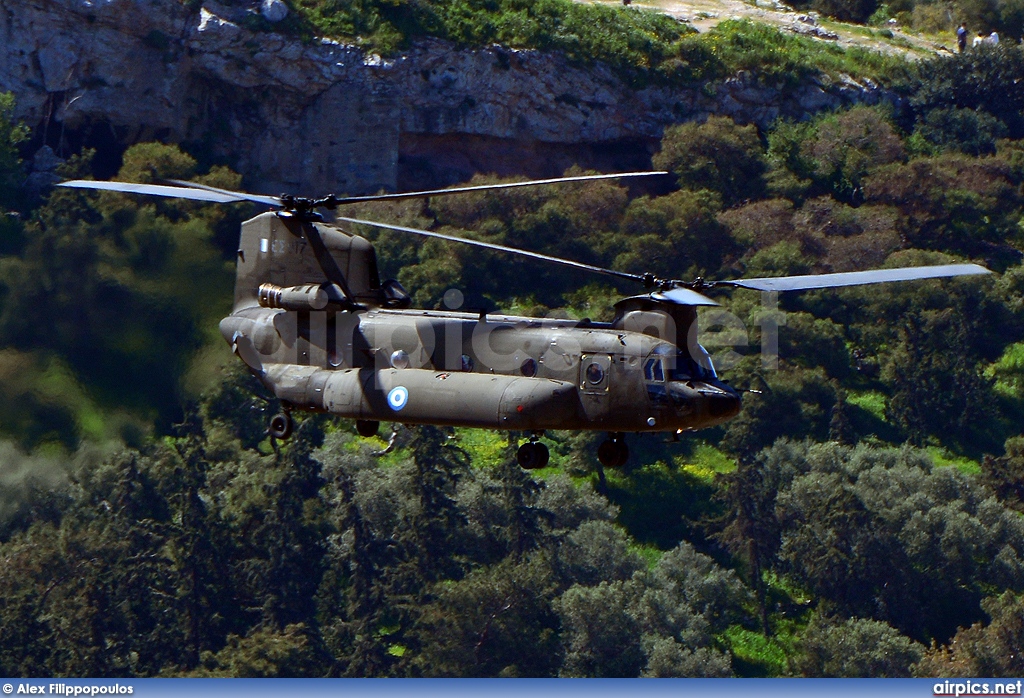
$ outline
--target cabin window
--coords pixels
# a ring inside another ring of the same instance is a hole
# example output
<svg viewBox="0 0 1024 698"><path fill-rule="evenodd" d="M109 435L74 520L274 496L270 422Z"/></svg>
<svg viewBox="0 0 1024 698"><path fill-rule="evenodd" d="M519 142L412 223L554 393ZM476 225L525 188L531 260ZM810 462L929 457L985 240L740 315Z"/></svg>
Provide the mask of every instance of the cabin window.
<svg viewBox="0 0 1024 698"><path fill-rule="evenodd" d="M528 358L521 363L521 372L524 377L534 377L537 372L537 362L532 358Z"/></svg>
<svg viewBox="0 0 1024 698"><path fill-rule="evenodd" d="M586 370L586 377L588 382L593 385L599 384L604 380L605 374L604 368L599 363L591 363Z"/></svg>
<svg viewBox="0 0 1024 698"><path fill-rule="evenodd" d="M461 357L461 371L466 372L472 372L474 368L474 363L473 358L466 354L462 354Z"/></svg>

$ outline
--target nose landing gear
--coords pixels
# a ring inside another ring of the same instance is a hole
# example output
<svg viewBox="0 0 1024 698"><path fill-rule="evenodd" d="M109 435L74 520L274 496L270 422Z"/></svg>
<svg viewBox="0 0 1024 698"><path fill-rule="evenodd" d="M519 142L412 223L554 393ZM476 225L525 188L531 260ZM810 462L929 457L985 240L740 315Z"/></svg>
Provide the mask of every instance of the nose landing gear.
<svg viewBox="0 0 1024 698"><path fill-rule="evenodd" d="M597 456L602 465L609 467L621 467L628 461L629 453L628 447L622 433L610 433L608 439L601 443L598 449Z"/></svg>
<svg viewBox="0 0 1024 698"><path fill-rule="evenodd" d="M522 468L530 470L544 468L549 463L549 451L547 446L539 441L539 433L531 436L529 442L520 446L517 452L517 461Z"/></svg>

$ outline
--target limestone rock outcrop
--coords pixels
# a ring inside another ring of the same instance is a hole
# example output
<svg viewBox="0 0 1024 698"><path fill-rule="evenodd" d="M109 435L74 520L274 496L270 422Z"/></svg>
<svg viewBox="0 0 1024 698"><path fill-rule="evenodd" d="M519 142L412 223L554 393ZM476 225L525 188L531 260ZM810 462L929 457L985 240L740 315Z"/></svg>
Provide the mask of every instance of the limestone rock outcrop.
<svg viewBox="0 0 1024 698"><path fill-rule="evenodd" d="M654 143L667 125L716 113L765 126L781 115L796 118L845 103L878 101L882 92L869 83L811 84L794 89L764 87L745 74L711 86L632 88L606 65L578 66L557 53L496 47L461 49L439 40L422 40L399 56L383 58L328 39L305 43L295 37L250 28L262 5L248 10L191 0L0 0L0 90L16 93L18 115L35 128L73 132L103 128L121 145L149 139L197 144L233 158L251 188L265 192L354 193L396 188L402 151L423 153L459 137L482 151L471 169L487 169L487 152L495 152L495 142L543 158L546 151L619 142Z"/></svg>

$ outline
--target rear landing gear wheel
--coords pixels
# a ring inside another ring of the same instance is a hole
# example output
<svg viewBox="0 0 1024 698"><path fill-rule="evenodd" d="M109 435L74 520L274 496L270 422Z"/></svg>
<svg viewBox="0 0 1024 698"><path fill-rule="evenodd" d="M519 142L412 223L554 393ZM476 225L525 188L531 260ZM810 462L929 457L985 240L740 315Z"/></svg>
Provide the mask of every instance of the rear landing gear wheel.
<svg viewBox="0 0 1024 698"><path fill-rule="evenodd" d="M530 470L544 468L548 464L549 458L549 450L545 444L538 442L528 442L520 447L517 452L517 461L522 468Z"/></svg>
<svg viewBox="0 0 1024 698"><path fill-rule="evenodd" d="M286 440L291 436L293 429L293 421L289 413L283 412L275 415L270 419L268 432L271 437L281 440Z"/></svg>
<svg viewBox="0 0 1024 698"><path fill-rule="evenodd" d="M609 439L601 443L598 449L597 456L602 465L609 467L621 467L628 461L629 453L628 447L622 434L612 434Z"/></svg>
<svg viewBox="0 0 1024 698"><path fill-rule="evenodd" d="M356 420L356 430L359 435L365 438L376 436L378 432L380 423L378 421L364 420Z"/></svg>

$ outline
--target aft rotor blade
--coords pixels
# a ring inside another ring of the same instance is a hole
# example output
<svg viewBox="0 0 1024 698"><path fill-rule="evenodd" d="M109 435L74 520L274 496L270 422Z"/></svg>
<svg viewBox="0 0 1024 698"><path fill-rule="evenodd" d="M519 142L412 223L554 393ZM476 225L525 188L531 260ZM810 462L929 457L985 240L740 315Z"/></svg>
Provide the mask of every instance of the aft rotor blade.
<svg viewBox="0 0 1024 698"><path fill-rule="evenodd" d="M194 187L170 186L165 185L107 181L72 180L56 185L63 187L110 191L126 193L142 194L220 203L232 203L248 200L244 194L232 192L212 190Z"/></svg>
<svg viewBox="0 0 1024 698"><path fill-rule="evenodd" d="M974 264L945 265L883 269L855 272L779 277L755 278L716 282L715 285L732 286L764 291L787 291L839 287L888 282L972 275L991 274L990 270L982 266Z"/></svg>
<svg viewBox="0 0 1024 698"><path fill-rule="evenodd" d="M239 200L242 200L274 207L283 207L283 202L279 197L253 194L223 189L208 185L180 180L169 179L161 181L177 186L203 190L229 196L239 197Z"/></svg>
<svg viewBox="0 0 1024 698"><path fill-rule="evenodd" d="M508 253L554 263L615 277L645 282L644 276L618 271L561 258L511 247L419 229L382 223L374 221L342 217L335 217L335 221L339 221L380 228L461 243L469 245Z"/></svg>
<svg viewBox="0 0 1024 698"><path fill-rule="evenodd" d="M363 202L393 200L439 196L470 192L474 192L552 184L609 179L641 177L664 175L670 174L665 171L646 171L610 174L586 175L507 183L479 185L455 188L401 193L334 198L331 202L338 205Z"/></svg>

